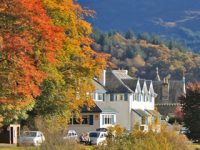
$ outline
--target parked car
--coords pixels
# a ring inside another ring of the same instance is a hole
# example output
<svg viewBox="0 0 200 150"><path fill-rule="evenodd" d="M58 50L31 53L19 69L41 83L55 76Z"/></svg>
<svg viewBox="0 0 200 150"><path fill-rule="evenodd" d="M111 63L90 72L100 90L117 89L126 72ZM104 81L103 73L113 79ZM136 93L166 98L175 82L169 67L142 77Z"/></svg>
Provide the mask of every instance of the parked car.
<svg viewBox="0 0 200 150"><path fill-rule="evenodd" d="M90 133L89 131L90 144L94 145L105 144L107 133L108 132L96 131L91 131Z"/></svg>
<svg viewBox="0 0 200 150"><path fill-rule="evenodd" d="M65 137L64 135L64 139L73 140L78 140L78 136L75 130L69 130L68 129L67 134Z"/></svg>
<svg viewBox="0 0 200 150"><path fill-rule="evenodd" d="M45 138L42 132L40 131L26 131L22 133L19 139L19 144L21 145L25 145L23 144L29 145L40 146L45 140Z"/></svg>
<svg viewBox="0 0 200 150"><path fill-rule="evenodd" d="M106 128L97 128L96 131L100 131L107 132L109 130Z"/></svg>

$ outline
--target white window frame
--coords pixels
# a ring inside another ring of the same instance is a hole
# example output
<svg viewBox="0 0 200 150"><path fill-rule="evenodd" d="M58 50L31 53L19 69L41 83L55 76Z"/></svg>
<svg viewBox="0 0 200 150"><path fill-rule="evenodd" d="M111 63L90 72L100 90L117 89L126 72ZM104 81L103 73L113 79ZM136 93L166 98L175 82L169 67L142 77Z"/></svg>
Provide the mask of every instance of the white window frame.
<svg viewBox="0 0 200 150"><path fill-rule="evenodd" d="M117 115L113 114L102 114L102 125L114 125L115 123L115 116Z"/></svg>

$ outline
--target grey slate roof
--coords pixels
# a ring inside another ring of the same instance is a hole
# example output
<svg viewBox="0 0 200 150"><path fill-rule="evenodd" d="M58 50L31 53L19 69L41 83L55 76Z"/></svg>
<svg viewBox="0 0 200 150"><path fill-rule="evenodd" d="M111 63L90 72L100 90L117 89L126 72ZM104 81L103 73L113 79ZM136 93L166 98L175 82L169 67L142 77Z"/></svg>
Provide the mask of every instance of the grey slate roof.
<svg viewBox="0 0 200 150"><path fill-rule="evenodd" d="M160 116L159 112L158 112L154 110L146 110L145 108L145 111L149 113L154 117L159 117Z"/></svg>
<svg viewBox="0 0 200 150"><path fill-rule="evenodd" d="M132 91L135 91L137 84L137 80L135 79L122 79L122 82L128 86Z"/></svg>
<svg viewBox="0 0 200 150"><path fill-rule="evenodd" d="M102 102L96 102L96 103L95 107L93 107L89 109L88 110L86 106L83 107L81 113L116 113L118 112L110 107L106 103Z"/></svg>
<svg viewBox="0 0 200 150"><path fill-rule="evenodd" d="M81 113L100 113L103 111L96 105L88 110L87 107L88 106L84 106L81 111Z"/></svg>
<svg viewBox="0 0 200 150"><path fill-rule="evenodd" d="M160 101L162 101L162 81L153 81L153 85L155 93L157 93L157 98L156 96L155 102L158 103Z"/></svg>
<svg viewBox="0 0 200 150"><path fill-rule="evenodd" d="M98 93L98 91L105 93L106 91L104 87L103 88L103 84L102 86L96 79L93 79L93 83L95 87L95 89Z"/></svg>
<svg viewBox="0 0 200 150"><path fill-rule="evenodd" d="M137 114L142 117L146 117L146 118L150 116L150 115L147 114L144 110L138 109L132 109L132 111L133 111Z"/></svg>
<svg viewBox="0 0 200 150"><path fill-rule="evenodd" d="M127 70L112 70L113 74L114 73L117 78L122 79L131 79L133 78L128 75L127 74Z"/></svg>
<svg viewBox="0 0 200 150"><path fill-rule="evenodd" d="M169 91L169 99L167 100L162 100L163 95L162 91L163 87L163 84L167 84L162 82L164 81L153 81L153 85L155 93L159 94L158 95L156 98L156 103L177 103L179 102L179 98L183 93L183 86L184 84L182 80L172 80L168 82L169 89L168 93Z"/></svg>
<svg viewBox="0 0 200 150"><path fill-rule="evenodd" d="M125 74L123 77L122 73L115 73L112 71L106 71L106 85L105 87L109 94L110 93L129 93L134 92L130 90L132 89L130 89L123 83L121 79L123 79L127 77Z"/></svg>
<svg viewBox="0 0 200 150"><path fill-rule="evenodd" d="M149 91L151 83L153 81L147 80L146 81L147 88Z"/></svg>
<svg viewBox="0 0 200 150"><path fill-rule="evenodd" d="M117 111L109 106L107 103L103 102L96 102L98 106L102 111L102 113L117 113Z"/></svg>
<svg viewBox="0 0 200 150"><path fill-rule="evenodd" d="M174 103L179 102L179 98L183 93L183 81L171 81L169 82L170 88L169 86L169 91L170 95L169 93L169 100L172 102L176 102Z"/></svg>

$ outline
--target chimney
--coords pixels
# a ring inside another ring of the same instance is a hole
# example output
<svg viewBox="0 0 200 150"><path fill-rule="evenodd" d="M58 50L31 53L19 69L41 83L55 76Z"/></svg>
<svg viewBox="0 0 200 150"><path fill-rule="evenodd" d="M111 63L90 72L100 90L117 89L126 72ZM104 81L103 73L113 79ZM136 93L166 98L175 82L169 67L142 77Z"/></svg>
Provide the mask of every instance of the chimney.
<svg viewBox="0 0 200 150"><path fill-rule="evenodd" d="M102 74L99 76L99 81L104 87L106 84L106 70L103 70Z"/></svg>
<svg viewBox="0 0 200 150"><path fill-rule="evenodd" d="M164 78L163 80L162 87L162 100L169 100L169 83L168 78Z"/></svg>

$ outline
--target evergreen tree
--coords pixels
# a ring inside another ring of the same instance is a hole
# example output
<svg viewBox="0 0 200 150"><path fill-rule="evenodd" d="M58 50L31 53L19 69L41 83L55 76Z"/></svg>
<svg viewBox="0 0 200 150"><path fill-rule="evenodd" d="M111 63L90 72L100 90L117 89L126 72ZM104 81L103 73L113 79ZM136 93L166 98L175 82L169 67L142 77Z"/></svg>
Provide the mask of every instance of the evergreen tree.
<svg viewBox="0 0 200 150"><path fill-rule="evenodd" d="M189 130L188 137L195 141L196 141L200 142L200 83L190 83L187 87L187 93L185 96L181 96L180 98L182 106L183 116L183 120L186 128L187 127Z"/></svg>
<svg viewBox="0 0 200 150"><path fill-rule="evenodd" d="M125 37L127 39L133 39L134 36L134 32L130 29L126 32Z"/></svg>

